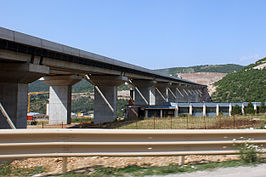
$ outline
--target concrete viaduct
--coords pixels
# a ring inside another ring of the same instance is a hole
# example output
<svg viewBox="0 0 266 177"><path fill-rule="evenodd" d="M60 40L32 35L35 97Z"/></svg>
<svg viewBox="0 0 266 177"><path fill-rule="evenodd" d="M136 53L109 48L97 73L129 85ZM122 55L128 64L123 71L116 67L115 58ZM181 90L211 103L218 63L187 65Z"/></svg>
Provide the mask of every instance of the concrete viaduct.
<svg viewBox="0 0 266 177"><path fill-rule="evenodd" d="M71 93L72 85L78 82L83 78L94 84L94 113L95 123L113 121L116 117L117 87L123 83L128 82L134 90L134 99L136 105L159 105L166 101L177 102L201 102L206 101L206 86L174 77L166 75L141 67L99 55L74 48L49 41L0 27L0 101L16 128L26 128L27 100L28 84L40 78L44 82L50 86L49 93L49 123L71 123ZM0 112L0 128L11 128L3 116Z"/></svg>

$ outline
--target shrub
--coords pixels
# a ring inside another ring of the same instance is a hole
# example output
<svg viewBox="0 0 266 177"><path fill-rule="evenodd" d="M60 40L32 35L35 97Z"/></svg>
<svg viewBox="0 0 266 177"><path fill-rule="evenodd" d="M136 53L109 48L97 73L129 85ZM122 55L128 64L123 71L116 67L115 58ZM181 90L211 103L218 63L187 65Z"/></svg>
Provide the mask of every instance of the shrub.
<svg viewBox="0 0 266 177"><path fill-rule="evenodd" d="M245 141L245 142L241 144L235 145L236 147L239 151L241 160L247 163L255 163L259 161L259 156L260 150L259 146L248 142L249 141Z"/></svg>
<svg viewBox="0 0 266 177"><path fill-rule="evenodd" d="M188 114L183 113L181 114L177 115L180 117L188 117Z"/></svg>
<svg viewBox="0 0 266 177"><path fill-rule="evenodd" d="M266 107L263 101L262 103L261 101L259 109L259 113L265 113L266 111Z"/></svg>
<svg viewBox="0 0 266 177"><path fill-rule="evenodd" d="M237 105L233 106L232 111L232 115L241 115L242 111L241 112L241 107L240 106L236 104Z"/></svg>
<svg viewBox="0 0 266 177"><path fill-rule="evenodd" d="M245 107L244 111L245 109L245 114L254 114L255 112L253 105L250 101L247 106L248 107Z"/></svg>

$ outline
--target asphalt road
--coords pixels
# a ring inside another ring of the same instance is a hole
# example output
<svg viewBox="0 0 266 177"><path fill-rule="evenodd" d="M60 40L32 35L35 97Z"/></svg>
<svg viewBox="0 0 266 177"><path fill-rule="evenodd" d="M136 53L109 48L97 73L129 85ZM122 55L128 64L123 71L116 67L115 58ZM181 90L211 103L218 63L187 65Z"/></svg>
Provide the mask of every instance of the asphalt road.
<svg viewBox="0 0 266 177"><path fill-rule="evenodd" d="M163 177L266 177L266 164L260 164L262 165L254 166L236 167L225 168L221 168L212 170L200 171L189 173L176 174L164 175ZM163 176L150 176L153 177L161 177Z"/></svg>

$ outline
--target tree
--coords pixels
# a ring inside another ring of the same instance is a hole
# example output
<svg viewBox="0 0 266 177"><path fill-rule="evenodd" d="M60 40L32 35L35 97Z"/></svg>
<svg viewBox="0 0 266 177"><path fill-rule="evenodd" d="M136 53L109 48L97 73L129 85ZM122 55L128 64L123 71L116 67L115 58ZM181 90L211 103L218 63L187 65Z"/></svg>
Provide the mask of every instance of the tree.
<svg viewBox="0 0 266 177"><path fill-rule="evenodd" d="M245 109L245 114L255 114L255 111L252 103L250 101L247 106L248 107L245 107L244 111Z"/></svg>
<svg viewBox="0 0 266 177"><path fill-rule="evenodd" d="M259 108L259 113L265 113L266 111L266 107L264 103L265 102L261 102Z"/></svg>
<svg viewBox="0 0 266 177"><path fill-rule="evenodd" d="M237 105L233 106L232 111L232 115L241 115L242 111L241 112L241 107L240 106L236 104Z"/></svg>

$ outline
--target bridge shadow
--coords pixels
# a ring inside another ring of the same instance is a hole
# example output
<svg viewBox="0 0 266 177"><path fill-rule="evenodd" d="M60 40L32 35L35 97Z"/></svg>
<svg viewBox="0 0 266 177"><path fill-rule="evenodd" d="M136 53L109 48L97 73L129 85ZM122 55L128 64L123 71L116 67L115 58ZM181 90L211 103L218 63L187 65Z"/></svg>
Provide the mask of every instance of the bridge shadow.
<svg viewBox="0 0 266 177"><path fill-rule="evenodd" d="M84 122L77 125L75 125L67 128L96 128L113 129L119 129L121 127L126 126L130 124L134 124L134 122L137 126L137 122L142 121L140 120L144 120L139 118L137 119L117 120L113 122L109 122L100 124L95 124L92 122ZM137 127L138 126L134 127L137 128Z"/></svg>

